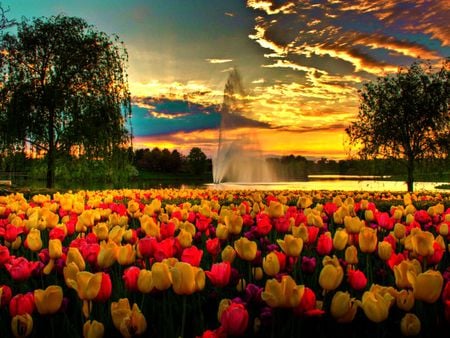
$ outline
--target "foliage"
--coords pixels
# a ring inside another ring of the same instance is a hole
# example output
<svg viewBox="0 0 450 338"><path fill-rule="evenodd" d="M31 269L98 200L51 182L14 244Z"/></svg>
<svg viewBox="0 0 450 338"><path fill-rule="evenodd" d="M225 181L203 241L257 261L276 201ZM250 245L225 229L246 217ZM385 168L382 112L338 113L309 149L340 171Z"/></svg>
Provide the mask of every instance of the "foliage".
<svg viewBox="0 0 450 338"><path fill-rule="evenodd" d="M450 87L449 70L450 64L447 60L439 71L434 72L431 66L424 63L414 63L407 69L401 68L396 75L381 77L375 81L365 84L360 92L360 106L359 113L356 119L346 130L352 146L358 147L358 153L363 158L372 158L379 157L404 159L408 173L408 190L412 192L414 179L413 175L415 162L421 158L448 157L450 140L450 118L449 107Z"/></svg>
<svg viewBox="0 0 450 338"><path fill-rule="evenodd" d="M194 174L202 174L206 171L208 162L206 156L200 148L196 147L195 147L193 148L192 148L187 158L190 169Z"/></svg>
<svg viewBox="0 0 450 338"><path fill-rule="evenodd" d="M47 187L53 186L54 182L56 160L58 156L72 154L81 155L91 159L113 160L116 149L128 143L130 137L125 127L127 116L130 112L130 98L125 67L127 56L125 48L116 35L111 37L89 25L83 19L59 15L48 18L37 18L30 22L25 20L18 24L17 35L5 34L2 38L4 61L1 71L0 116L1 149L8 149L12 146L45 156L47 163Z"/></svg>

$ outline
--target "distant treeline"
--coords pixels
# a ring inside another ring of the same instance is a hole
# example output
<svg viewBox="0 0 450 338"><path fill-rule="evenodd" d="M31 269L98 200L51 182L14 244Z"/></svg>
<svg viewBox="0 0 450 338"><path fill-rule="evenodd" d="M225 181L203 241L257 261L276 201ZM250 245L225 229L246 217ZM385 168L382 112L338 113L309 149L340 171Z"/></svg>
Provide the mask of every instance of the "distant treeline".
<svg viewBox="0 0 450 338"><path fill-rule="evenodd" d="M192 148L188 155L184 155L177 150L161 149L156 147L151 149L126 150L119 156L128 163L119 170L114 170L100 160L92 160L82 157L62 157L57 160L57 179L65 181L78 180L110 181L119 180L123 182L133 179L145 178L147 173L153 173L163 177L166 173L170 177L193 177L209 179L212 177L212 160L198 147ZM302 156L288 155L290 156L273 157L267 158L269 165L276 174L279 181L307 180L308 175L338 174L339 175L386 176L386 179L405 180L405 164L400 160L384 160L380 159L370 160L349 159L336 161L331 159L323 158L314 161ZM12 154L0 156L0 171L4 173L0 179L5 179L10 173L21 172L29 178L40 179L45 178L45 158L33 159L19 152ZM418 181L437 181L450 182L450 158L418 161L415 172Z"/></svg>

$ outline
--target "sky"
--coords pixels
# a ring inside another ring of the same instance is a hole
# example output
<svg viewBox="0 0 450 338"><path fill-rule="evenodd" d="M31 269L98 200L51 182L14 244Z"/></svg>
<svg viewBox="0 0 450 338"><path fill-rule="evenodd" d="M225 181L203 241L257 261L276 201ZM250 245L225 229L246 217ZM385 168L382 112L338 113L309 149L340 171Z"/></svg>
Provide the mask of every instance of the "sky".
<svg viewBox="0 0 450 338"><path fill-rule="evenodd" d="M398 71L399 67L407 67L419 58L438 65L450 54L450 0L317 0L313 1L251 0L40 0L0 0L3 8L9 9L8 17L16 19L58 15L81 17L101 31L117 35L125 44L129 55L128 72L130 89L133 100L132 123L135 148L166 148L187 154L192 147L199 147L210 157L217 152L224 87L233 68L240 73L247 108L233 113L233 123L221 136L228 139L252 139L251 145L270 157L293 154L314 158L345 159L351 154L345 129L357 116L359 102L358 91L364 83Z"/></svg>

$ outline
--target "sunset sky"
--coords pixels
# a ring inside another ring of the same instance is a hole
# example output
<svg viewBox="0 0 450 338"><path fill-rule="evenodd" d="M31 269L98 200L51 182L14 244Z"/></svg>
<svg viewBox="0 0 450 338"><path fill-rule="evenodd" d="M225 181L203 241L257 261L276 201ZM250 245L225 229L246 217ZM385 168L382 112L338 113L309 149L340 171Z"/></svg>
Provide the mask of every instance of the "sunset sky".
<svg viewBox="0 0 450 338"><path fill-rule="evenodd" d="M264 154L273 155L295 154L313 158L324 157L340 159L347 156L345 129L358 112L358 90L364 82L397 71L399 66L408 66L419 57L437 64L450 55L450 0L318 0L314 1L222 0L38 0L0 0L3 8L9 8L8 17L19 19L63 14L85 18L88 23L109 34L117 34L124 42L129 54L128 74L133 102L133 120L134 144L136 148L155 147L177 149L186 154L196 145L211 157L216 152L220 119L218 111L222 102L224 86L232 67L238 69L246 90L249 107L236 122L233 130L227 132L226 137L251 137L257 140Z"/></svg>

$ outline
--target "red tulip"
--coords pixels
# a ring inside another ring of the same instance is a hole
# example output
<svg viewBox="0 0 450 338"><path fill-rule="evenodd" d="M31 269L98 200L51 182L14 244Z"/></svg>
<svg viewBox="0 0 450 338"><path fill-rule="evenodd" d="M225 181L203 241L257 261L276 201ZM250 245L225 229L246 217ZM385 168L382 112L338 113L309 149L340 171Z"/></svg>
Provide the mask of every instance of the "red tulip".
<svg viewBox="0 0 450 338"><path fill-rule="evenodd" d="M102 272L102 278L101 285L97 296L92 300L100 302L105 302L110 298L112 291L112 285L110 275L107 273Z"/></svg>
<svg viewBox="0 0 450 338"><path fill-rule="evenodd" d="M209 225L211 222L212 221L211 218L205 216L200 214L198 218L196 220L195 225L198 231L203 232L204 232L208 229Z"/></svg>
<svg viewBox="0 0 450 338"><path fill-rule="evenodd" d="M10 253L8 247L1 245L0 246L0 267L1 267L10 260Z"/></svg>
<svg viewBox="0 0 450 338"><path fill-rule="evenodd" d="M148 237L141 238L138 243L138 250L142 257L147 258L153 256L157 242L155 238L154 237L146 236Z"/></svg>
<svg viewBox="0 0 450 338"><path fill-rule="evenodd" d="M300 302L298 306L294 308L294 313L299 316L303 315L310 316L316 316L320 315L324 313L324 311L316 308L316 298L315 294L313 290L307 287L305 287L303 295Z"/></svg>
<svg viewBox="0 0 450 338"><path fill-rule="evenodd" d="M314 226L307 226L308 234L308 239L307 243L312 243L316 241L319 230L319 228Z"/></svg>
<svg viewBox="0 0 450 338"><path fill-rule="evenodd" d="M326 234L324 233L320 235L317 242L317 251L321 256L329 255L333 247L333 245L332 238Z"/></svg>
<svg viewBox="0 0 450 338"><path fill-rule="evenodd" d="M348 276L348 281L351 287L356 290L361 290L365 288L367 284L367 279L365 275L362 271L358 270L349 270L347 274Z"/></svg>
<svg viewBox="0 0 450 338"><path fill-rule="evenodd" d="M215 237L217 238L211 239L207 239L206 242L206 249L211 256L215 257L221 252L221 248L219 238Z"/></svg>
<svg viewBox="0 0 450 338"><path fill-rule="evenodd" d="M258 214L256 217L256 230L258 234L263 235L263 236L268 234L272 229L272 225L268 214Z"/></svg>
<svg viewBox="0 0 450 338"><path fill-rule="evenodd" d="M24 281L28 279L31 275L34 269L38 266L39 262L29 262L26 258L22 257L17 257L19 258L14 258L10 259L10 262L5 264L7 270L11 276L15 281Z"/></svg>
<svg viewBox="0 0 450 338"><path fill-rule="evenodd" d="M134 292L138 291L138 279L140 271L140 269L139 268L135 266L131 266L124 271L122 278L124 281L126 289L130 291Z"/></svg>
<svg viewBox="0 0 450 338"><path fill-rule="evenodd" d="M25 294L18 294L12 298L9 304L9 308L10 316L13 317L17 315L22 315L28 313L28 314L32 314L34 310L35 306L34 301L34 296L33 292L29 292Z"/></svg>
<svg viewBox="0 0 450 338"><path fill-rule="evenodd" d="M97 257L100 250L100 246L97 242L93 244L88 244L82 245L79 249L85 261L89 263L92 267L97 265Z"/></svg>
<svg viewBox="0 0 450 338"><path fill-rule="evenodd" d="M175 224L172 222L168 222L170 223L161 223L160 228L160 234L162 238L169 238L174 236L175 230Z"/></svg>
<svg viewBox="0 0 450 338"><path fill-rule="evenodd" d="M207 276L210 280L213 285L219 287L225 287L229 282L231 274L231 266L229 262L224 262L220 263L216 263L211 266L211 271L205 271L205 272Z"/></svg>
<svg viewBox="0 0 450 338"><path fill-rule="evenodd" d="M190 246L192 247L186 248L184 249L181 256L181 261L184 262L188 263L193 266L198 267L200 266L200 264L203 254L203 250L199 249L195 246Z"/></svg>
<svg viewBox="0 0 450 338"><path fill-rule="evenodd" d="M157 261L160 262L164 259L174 257L177 252L177 246L179 246L179 244L173 237L171 238L167 238L161 241L156 243L155 248L154 256Z"/></svg>
<svg viewBox="0 0 450 338"><path fill-rule="evenodd" d="M1 287L0 285L0 308L5 306L9 305L12 296L12 292L10 287L6 285L2 285Z"/></svg>
<svg viewBox="0 0 450 338"><path fill-rule="evenodd" d="M49 233L49 238L52 239L58 239L62 242L64 239L66 235L63 229L62 228L54 227Z"/></svg>
<svg viewBox="0 0 450 338"><path fill-rule="evenodd" d="M249 315L246 309L243 304L235 303L231 303L223 312L220 319L221 326L227 335L235 336L239 336L244 335L248 325Z"/></svg>

